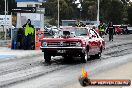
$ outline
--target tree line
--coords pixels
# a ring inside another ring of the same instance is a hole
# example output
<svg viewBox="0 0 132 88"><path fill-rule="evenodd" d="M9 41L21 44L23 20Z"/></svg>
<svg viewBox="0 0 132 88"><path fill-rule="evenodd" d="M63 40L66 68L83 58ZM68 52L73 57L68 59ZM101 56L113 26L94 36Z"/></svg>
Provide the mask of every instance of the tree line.
<svg viewBox="0 0 132 88"><path fill-rule="evenodd" d="M131 0L100 0L100 20L106 23L107 23L111 21L115 24L131 24L132 26L132 2L129 1ZM74 4L75 0L60 0L60 21L63 20L70 20L74 19L87 20L96 20L97 16L97 0L80 0L81 6L81 8L77 8L77 5L79 4ZM57 20L57 12L58 14L57 7L57 1L59 0L49 0L41 6L46 8L46 16L48 16L55 20Z"/></svg>

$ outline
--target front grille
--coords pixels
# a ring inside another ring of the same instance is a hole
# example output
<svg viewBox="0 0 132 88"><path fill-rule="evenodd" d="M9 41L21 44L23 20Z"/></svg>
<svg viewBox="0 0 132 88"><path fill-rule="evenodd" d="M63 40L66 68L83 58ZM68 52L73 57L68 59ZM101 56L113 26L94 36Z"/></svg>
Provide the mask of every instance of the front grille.
<svg viewBox="0 0 132 88"><path fill-rule="evenodd" d="M63 47L61 46L65 47L76 46L76 43L78 42L49 42L46 44L50 47Z"/></svg>
<svg viewBox="0 0 132 88"><path fill-rule="evenodd" d="M70 46L76 46L76 42L70 42Z"/></svg>
<svg viewBox="0 0 132 88"><path fill-rule="evenodd" d="M48 42L48 44L46 45L51 46L58 46L59 44L59 42Z"/></svg>

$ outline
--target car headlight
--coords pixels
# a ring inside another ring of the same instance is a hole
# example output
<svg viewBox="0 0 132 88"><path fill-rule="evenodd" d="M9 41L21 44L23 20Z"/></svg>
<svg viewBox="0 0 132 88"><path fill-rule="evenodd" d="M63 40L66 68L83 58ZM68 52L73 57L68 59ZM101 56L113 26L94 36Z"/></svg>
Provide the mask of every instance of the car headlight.
<svg viewBox="0 0 132 88"><path fill-rule="evenodd" d="M43 42L42 45L42 47L46 47L47 46L47 42Z"/></svg>
<svg viewBox="0 0 132 88"><path fill-rule="evenodd" d="M77 42L76 45L77 46L81 47L81 43L79 42Z"/></svg>

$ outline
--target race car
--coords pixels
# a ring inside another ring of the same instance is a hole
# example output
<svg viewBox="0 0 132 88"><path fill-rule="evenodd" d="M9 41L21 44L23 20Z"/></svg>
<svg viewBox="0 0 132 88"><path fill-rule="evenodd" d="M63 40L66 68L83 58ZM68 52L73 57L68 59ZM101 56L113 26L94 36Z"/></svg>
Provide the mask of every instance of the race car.
<svg viewBox="0 0 132 88"><path fill-rule="evenodd" d="M90 29L85 27L71 27L67 28L63 28L52 38L43 38L43 40L41 40L42 44L40 48L41 48L42 52L44 52L44 56L45 62L50 62L51 60L51 56L63 56L65 60L66 59L71 59L71 57L81 57L81 62L85 63L90 59L89 57L95 56L96 58L100 58L101 56L102 51L105 47L105 42L94 29Z"/></svg>

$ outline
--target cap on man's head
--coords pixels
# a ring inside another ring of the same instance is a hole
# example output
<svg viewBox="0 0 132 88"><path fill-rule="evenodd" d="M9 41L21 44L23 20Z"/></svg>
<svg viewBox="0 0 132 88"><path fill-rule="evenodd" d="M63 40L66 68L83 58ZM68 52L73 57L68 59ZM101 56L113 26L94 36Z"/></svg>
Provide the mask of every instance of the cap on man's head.
<svg viewBox="0 0 132 88"><path fill-rule="evenodd" d="M29 19L26 21L31 24L31 20Z"/></svg>

